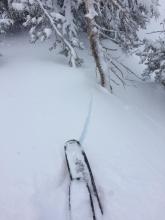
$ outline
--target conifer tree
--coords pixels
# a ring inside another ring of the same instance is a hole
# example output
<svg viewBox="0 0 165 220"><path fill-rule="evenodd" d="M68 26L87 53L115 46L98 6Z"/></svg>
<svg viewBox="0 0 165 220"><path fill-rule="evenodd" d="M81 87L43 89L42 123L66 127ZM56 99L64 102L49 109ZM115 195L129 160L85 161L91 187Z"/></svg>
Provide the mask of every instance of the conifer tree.
<svg viewBox="0 0 165 220"><path fill-rule="evenodd" d="M144 80L148 80L160 83L164 85L165 87L165 20L163 20L161 24L162 26L162 30L155 31L150 33L151 34L159 34L159 36L156 40L144 39L144 46L143 51L137 53L137 54L141 59L141 63L145 64L146 66L145 71L144 69L143 76Z"/></svg>
<svg viewBox="0 0 165 220"><path fill-rule="evenodd" d="M132 72L117 60L113 58L112 53L103 42L112 41L121 47L124 51L128 51L139 45L139 41L137 33L140 28L145 28L147 23L152 16L157 16L157 10L158 0L9 0L5 8L16 27L20 27L28 29L31 37L31 42L35 42L39 39L43 41L51 37L55 40L51 48L52 49L60 48L60 53L68 57L69 63L72 66L78 66L82 64L82 60L79 56L78 49L82 49L83 45L80 39L82 33L87 32L90 47L95 61L98 79L101 85L109 90L112 89L111 83L126 85L123 72L126 70Z"/></svg>

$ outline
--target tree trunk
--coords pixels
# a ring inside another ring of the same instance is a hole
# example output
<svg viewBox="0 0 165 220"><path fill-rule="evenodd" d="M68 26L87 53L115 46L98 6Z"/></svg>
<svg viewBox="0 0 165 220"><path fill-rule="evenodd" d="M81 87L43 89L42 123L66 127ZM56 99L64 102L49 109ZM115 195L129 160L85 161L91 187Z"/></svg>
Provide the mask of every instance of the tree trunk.
<svg viewBox="0 0 165 220"><path fill-rule="evenodd" d="M92 0L84 0L84 2L86 10L87 28L88 35L90 46L94 60L95 58L96 67L100 76L100 85L110 90L112 89L110 85L110 83L108 79L108 69L107 64L104 58L104 54L103 49L100 43L99 31L96 26L94 13L95 13L94 5L94 1Z"/></svg>

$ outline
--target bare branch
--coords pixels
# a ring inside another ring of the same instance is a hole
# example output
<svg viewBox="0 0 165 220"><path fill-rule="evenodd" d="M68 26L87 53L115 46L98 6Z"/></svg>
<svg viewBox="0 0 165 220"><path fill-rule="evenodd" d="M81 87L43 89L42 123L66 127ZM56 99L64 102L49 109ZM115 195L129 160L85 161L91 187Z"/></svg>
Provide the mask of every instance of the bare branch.
<svg viewBox="0 0 165 220"><path fill-rule="evenodd" d="M137 78L141 80L143 79L140 77L128 67L122 63L118 61L115 61L118 63L122 66L129 72L135 76Z"/></svg>
<svg viewBox="0 0 165 220"><path fill-rule="evenodd" d="M102 46L107 52L108 50L111 51L117 51L117 49L109 48L108 48L104 46Z"/></svg>
<svg viewBox="0 0 165 220"><path fill-rule="evenodd" d="M157 31L148 32L145 34L152 34L161 33L165 33L165 30L159 30Z"/></svg>

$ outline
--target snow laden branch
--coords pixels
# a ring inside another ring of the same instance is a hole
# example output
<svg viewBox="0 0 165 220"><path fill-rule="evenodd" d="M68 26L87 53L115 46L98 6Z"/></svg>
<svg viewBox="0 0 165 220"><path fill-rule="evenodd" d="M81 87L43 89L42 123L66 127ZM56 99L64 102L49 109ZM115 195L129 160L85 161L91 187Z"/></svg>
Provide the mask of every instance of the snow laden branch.
<svg viewBox="0 0 165 220"><path fill-rule="evenodd" d="M77 54L75 50L68 40L66 39L58 29L54 22L52 18L44 7L41 1L40 0L36 0L42 10L47 18L49 20L50 24L55 32L56 34L60 39L63 43L64 45L70 53L70 59L69 64L74 67L76 67L78 64L80 60L80 59Z"/></svg>
<svg viewBox="0 0 165 220"><path fill-rule="evenodd" d="M143 47L142 51L138 51L137 54L140 57L141 61L146 67L144 70L142 75L144 80L150 80L150 81L159 83L165 86L165 39L165 20L164 20L160 23L162 26L162 30L154 31L153 31L147 34L159 34L157 38L153 40L149 39L144 39L143 42Z"/></svg>
<svg viewBox="0 0 165 220"><path fill-rule="evenodd" d="M160 83L161 84L164 86L165 86L165 44L164 37L156 40L149 40L145 39L144 43L144 47L143 51L137 53L137 54L141 59L141 63L145 64L146 66L146 67L143 73L143 79L145 80L149 80Z"/></svg>
<svg viewBox="0 0 165 220"><path fill-rule="evenodd" d="M1 1L3 2L0 2L0 34L5 34L10 28L12 26L14 22L10 17L7 8L8 10L7 5L7 1L5 2Z"/></svg>

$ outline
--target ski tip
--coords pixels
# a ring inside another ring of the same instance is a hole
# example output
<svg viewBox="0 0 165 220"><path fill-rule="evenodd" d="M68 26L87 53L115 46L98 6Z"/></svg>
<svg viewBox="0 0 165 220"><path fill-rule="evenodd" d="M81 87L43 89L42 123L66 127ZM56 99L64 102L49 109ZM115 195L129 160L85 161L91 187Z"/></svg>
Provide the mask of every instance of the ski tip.
<svg viewBox="0 0 165 220"><path fill-rule="evenodd" d="M66 141L64 147L65 151L69 145L76 144L80 146L81 146L80 142L79 141L75 139L71 139L71 140Z"/></svg>

